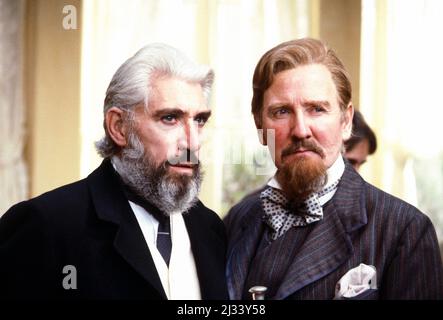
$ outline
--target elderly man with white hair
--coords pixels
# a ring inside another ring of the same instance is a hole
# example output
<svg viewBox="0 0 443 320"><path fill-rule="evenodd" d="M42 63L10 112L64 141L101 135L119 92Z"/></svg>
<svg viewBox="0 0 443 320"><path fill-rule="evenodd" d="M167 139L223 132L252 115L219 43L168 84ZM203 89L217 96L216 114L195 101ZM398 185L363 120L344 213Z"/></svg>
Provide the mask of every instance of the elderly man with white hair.
<svg viewBox="0 0 443 320"><path fill-rule="evenodd" d="M104 158L101 166L84 179L13 206L0 220L0 270L1 296L5 298L170 299L227 299L224 270L226 237L223 224L219 217L198 200L202 176L200 169L199 152L201 145L201 134L211 113L207 103L214 76L212 69L195 64L175 48L162 44L152 44L143 48L121 66L114 75L107 91L104 106L104 121L105 137L96 144L97 150Z"/></svg>

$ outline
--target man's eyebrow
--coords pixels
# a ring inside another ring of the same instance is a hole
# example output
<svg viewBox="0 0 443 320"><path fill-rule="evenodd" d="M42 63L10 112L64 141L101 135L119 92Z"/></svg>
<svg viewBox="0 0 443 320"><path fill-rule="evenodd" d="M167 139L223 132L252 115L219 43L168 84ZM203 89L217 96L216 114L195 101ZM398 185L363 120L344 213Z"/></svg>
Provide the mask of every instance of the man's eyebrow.
<svg viewBox="0 0 443 320"><path fill-rule="evenodd" d="M303 102L302 100L302 105L308 106L312 106L319 105L325 107L330 107L330 102L326 100L304 100ZM291 104L283 102L277 102L267 105L266 107L270 109L273 108L277 108L286 106Z"/></svg>
<svg viewBox="0 0 443 320"><path fill-rule="evenodd" d="M303 100L303 105L312 106L320 105L321 106L326 107L330 107L330 105L329 101L325 100L305 100L304 102Z"/></svg>
<svg viewBox="0 0 443 320"><path fill-rule="evenodd" d="M178 108L163 108L165 109L161 109L154 112L153 117L158 118L159 118L165 115L172 114L177 116L181 116L185 115L185 112L182 110Z"/></svg>
<svg viewBox="0 0 443 320"><path fill-rule="evenodd" d="M206 111L203 111L198 113L194 118L198 118L199 117L207 119L205 120L209 119L209 118L211 115L212 114L210 110Z"/></svg>
<svg viewBox="0 0 443 320"><path fill-rule="evenodd" d="M276 103L272 103L266 106L268 108L275 108L282 107L288 105L288 103L280 102L274 102Z"/></svg>
<svg viewBox="0 0 443 320"><path fill-rule="evenodd" d="M182 117L187 115L189 113L179 108L164 108L166 109L161 109L154 112L153 117L156 118L160 118L163 116L172 114L178 117ZM212 111L208 110L206 111L202 111L198 113L194 116L194 118L198 118L199 117L207 119L211 116L211 112Z"/></svg>

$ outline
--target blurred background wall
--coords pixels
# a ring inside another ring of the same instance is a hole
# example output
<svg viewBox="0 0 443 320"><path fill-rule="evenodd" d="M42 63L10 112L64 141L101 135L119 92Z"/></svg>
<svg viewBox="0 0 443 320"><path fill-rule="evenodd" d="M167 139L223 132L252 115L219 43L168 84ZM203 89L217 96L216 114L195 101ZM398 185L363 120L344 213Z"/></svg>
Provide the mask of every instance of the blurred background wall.
<svg viewBox="0 0 443 320"><path fill-rule="evenodd" d="M362 175L373 184L413 204L430 216L436 227L439 237L443 242L443 127L441 123L443 103L440 97L443 69L443 2L438 0L120 0L0 0L0 63L2 78L0 85L0 132L4 141L0 148L0 214L17 201L35 196L61 185L83 178L101 162L92 144L102 136L102 108L105 91L112 76L120 64L144 45L151 42L166 42L181 49L193 58L214 68L216 79L211 104L213 111L203 155L206 174L201 197L204 203L223 216L233 203L265 182L275 170L264 148L260 146L250 113L251 81L255 65L263 53L280 42L306 36L321 38L335 49L351 74L354 105L362 111L367 121L377 134L379 149L363 168Z"/></svg>

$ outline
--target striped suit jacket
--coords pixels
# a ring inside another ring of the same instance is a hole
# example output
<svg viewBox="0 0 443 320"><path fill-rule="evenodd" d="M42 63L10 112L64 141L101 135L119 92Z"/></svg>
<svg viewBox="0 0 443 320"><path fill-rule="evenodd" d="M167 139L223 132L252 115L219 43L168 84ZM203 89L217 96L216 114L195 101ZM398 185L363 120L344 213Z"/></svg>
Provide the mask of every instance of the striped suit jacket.
<svg viewBox="0 0 443 320"><path fill-rule="evenodd" d="M324 207L324 219L310 226L311 230L302 243L295 251L284 274L280 276L281 281L277 286L271 299L330 299L334 298L336 284L344 274L361 263L374 266L377 272L377 290L369 290L356 297L363 299L443 299L443 268L435 230L428 217L411 205L380 190L364 181L358 173L347 162L345 170L334 196ZM282 260L289 261L283 256L290 253L292 248L288 247L274 251L257 263L254 259L257 247L266 228L262 221L263 211L260 199L260 191L249 196L233 207L225 218L228 234L228 259L226 272L230 299L242 299L249 272L254 268L266 268L270 271ZM251 265L253 259L255 264Z"/></svg>

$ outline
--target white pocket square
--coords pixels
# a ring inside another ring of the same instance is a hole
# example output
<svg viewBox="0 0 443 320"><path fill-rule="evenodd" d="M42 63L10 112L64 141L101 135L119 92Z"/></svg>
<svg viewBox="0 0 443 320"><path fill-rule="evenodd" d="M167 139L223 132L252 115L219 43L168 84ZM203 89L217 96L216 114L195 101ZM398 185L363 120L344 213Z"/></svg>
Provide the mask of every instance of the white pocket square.
<svg viewBox="0 0 443 320"><path fill-rule="evenodd" d="M370 289L377 289L376 278L376 269L374 266L368 265L362 263L357 267L351 269L337 282L335 292L335 299L347 298L351 298L356 296Z"/></svg>

